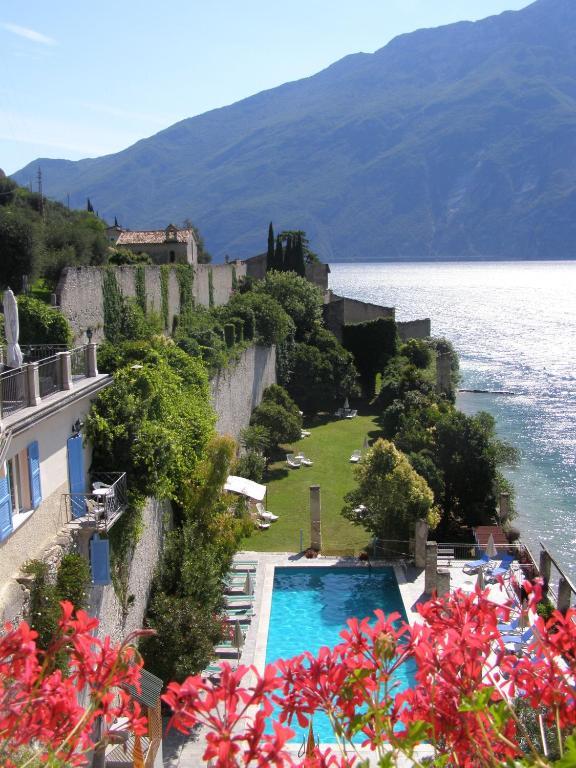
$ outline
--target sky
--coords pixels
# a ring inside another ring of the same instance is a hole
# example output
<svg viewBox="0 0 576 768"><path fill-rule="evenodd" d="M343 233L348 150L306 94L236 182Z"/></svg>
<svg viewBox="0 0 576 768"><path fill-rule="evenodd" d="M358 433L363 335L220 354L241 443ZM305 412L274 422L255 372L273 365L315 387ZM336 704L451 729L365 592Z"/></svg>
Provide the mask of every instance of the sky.
<svg viewBox="0 0 576 768"><path fill-rule="evenodd" d="M398 35L424 27L434 27L462 20L472 20L530 5L529 0L282 0L114 0L87 3L76 0L2 0L0 7L0 168L10 174L39 157L78 159L116 152L185 118L226 105L276 85L310 76L350 53L374 52Z"/></svg>

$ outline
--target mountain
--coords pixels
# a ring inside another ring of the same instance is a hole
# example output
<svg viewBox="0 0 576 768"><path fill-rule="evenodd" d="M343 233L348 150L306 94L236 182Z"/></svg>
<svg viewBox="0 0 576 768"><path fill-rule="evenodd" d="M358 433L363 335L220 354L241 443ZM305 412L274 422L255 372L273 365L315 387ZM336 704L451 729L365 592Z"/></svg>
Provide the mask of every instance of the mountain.
<svg viewBox="0 0 576 768"><path fill-rule="evenodd" d="M572 0L539 0L523 10L399 36L373 54L352 54L312 77L277 87L223 108L181 122L118 153L78 162L39 159L13 176L25 185L41 164L46 194L81 206L89 196L99 214L133 228L161 227L190 217L202 232L214 256L244 257L265 250L268 221L273 220L276 228L305 228L317 253L326 260L457 258L559 258L576 256L576 2Z"/></svg>

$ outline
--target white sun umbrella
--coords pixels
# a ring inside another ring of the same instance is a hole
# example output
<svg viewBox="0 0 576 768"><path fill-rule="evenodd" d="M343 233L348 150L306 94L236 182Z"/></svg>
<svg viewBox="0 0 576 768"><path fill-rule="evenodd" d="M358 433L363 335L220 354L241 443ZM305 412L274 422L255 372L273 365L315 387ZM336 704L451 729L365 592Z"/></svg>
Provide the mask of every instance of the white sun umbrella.
<svg viewBox="0 0 576 768"><path fill-rule="evenodd" d="M248 572L246 578L243 591L247 595L251 595L253 592L253 585L252 581L251 574L252 573Z"/></svg>
<svg viewBox="0 0 576 768"><path fill-rule="evenodd" d="M479 590L484 590L485 588L485 581L483 568L479 568L478 573L476 585L481 589Z"/></svg>
<svg viewBox="0 0 576 768"><path fill-rule="evenodd" d="M237 619L234 626L233 645L237 649L238 653L238 659L240 659L242 645L243 647L244 637L239 620Z"/></svg>
<svg viewBox="0 0 576 768"><path fill-rule="evenodd" d="M490 534L487 543L485 552L487 556L492 559L498 557L498 552L495 544L494 539L492 534Z"/></svg>
<svg viewBox="0 0 576 768"><path fill-rule="evenodd" d="M7 289L4 293L3 298L5 325L5 332L7 343L7 366L14 368L22 367L23 362L23 356L18 343L19 333L18 306L15 297L11 289Z"/></svg>
<svg viewBox="0 0 576 768"><path fill-rule="evenodd" d="M349 410L349 401L347 396L344 403L344 406L343 406L345 410Z"/></svg>
<svg viewBox="0 0 576 768"><path fill-rule="evenodd" d="M364 450L368 450L370 446L369 443L369 438L367 434L364 439L363 448Z"/></svg>

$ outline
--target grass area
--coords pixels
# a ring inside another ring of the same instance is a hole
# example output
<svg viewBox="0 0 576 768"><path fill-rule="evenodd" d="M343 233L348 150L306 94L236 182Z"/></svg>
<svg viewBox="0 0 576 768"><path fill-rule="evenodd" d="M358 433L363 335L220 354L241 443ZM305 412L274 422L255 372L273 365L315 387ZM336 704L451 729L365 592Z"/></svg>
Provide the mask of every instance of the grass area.
<svg viewBox="0 0 576 768"><path fill-rule="evenodd" d="M270 465L268 473L264 480L268 487L266 508L281 517L265 531L257 530L242 542L242 549L253 551L291 551L296 552L300 550L300 530L303 530L303 547L308 548L310 541L309 486L316 484L321 486L323 551L344 554L352 550L358 552L366 546L371 538L364 529L353 524L341 516L344 495L354 487L353 465L349 460L353 450L362 449L366 436L372 441L380 434L375 414L360 411L359 415L353 419L317 418L303 427L311 431L311 435L285 448L285 453L301 451L314 462L313 466L290 469L283 460Z"/></svg>

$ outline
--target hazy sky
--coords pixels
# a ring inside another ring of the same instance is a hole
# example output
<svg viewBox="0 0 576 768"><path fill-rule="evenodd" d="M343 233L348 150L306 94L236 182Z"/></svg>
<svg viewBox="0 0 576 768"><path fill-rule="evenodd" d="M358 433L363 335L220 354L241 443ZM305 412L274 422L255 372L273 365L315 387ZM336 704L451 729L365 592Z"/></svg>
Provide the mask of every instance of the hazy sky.
<svg viewBox="0 0 576 768"><path fill-rule="evenodd" d="M88 3L77 0L2 0L0 7L0 167L10 174L39 156L76 159L115 152L178 121L289 81L312 75L347 54L377 50L398 34L466 19L475 20L507 10L516 10L529 5L529 0L307 0L166 0L160 3L149 0L97 0Z"/></svg>

